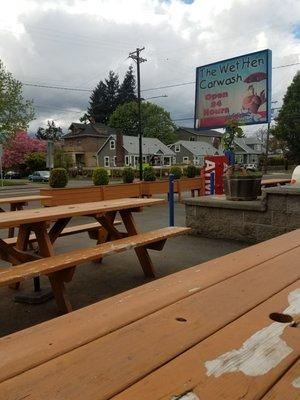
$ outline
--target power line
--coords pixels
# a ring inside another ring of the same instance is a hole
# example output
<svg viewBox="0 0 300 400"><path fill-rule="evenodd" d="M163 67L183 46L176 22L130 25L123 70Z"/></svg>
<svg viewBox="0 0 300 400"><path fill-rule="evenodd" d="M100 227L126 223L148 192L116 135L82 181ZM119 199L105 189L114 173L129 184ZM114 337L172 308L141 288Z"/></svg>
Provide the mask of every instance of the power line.
<svg viewBox="0 0 300 400"><path fill-rule="evenodd" d="M21 82L24 86L28 86L32 87L43 88L59 90L73 91L84 92L91 92L95 89L81 88L75 88L60 86L55 86L30 83L25 82ZM191 82L187 82L170 85L154 87L155 88L149 88L141 90L141 92L156 90L162 89L166 89L176 87L184 86L188 85L195 84L195 81L189 81ZM274 67L271 69L277 69L294 66L299 65L300 65L300 61L296 63L287 64L283 65Z"/></svg>

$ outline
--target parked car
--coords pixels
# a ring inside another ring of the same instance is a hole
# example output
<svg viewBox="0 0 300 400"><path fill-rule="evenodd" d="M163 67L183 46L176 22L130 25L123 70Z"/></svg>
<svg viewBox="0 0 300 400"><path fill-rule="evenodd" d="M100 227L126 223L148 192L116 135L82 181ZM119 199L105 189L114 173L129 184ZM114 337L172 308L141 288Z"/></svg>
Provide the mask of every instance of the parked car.
<svg viewBox="0 0 300 400"><path fill-rule="evenodd" d="M50 174L50 172L48 171L34 171L30 176L29 174L28 179L33 182L49 182Z"/></svg>
<svg viewBox="0 0 300 400"><path fill-rule="evenodd" d="M8 171L7 173L6 171L4 178L7 179L19 179L21 178L21 174L17 171Z"/></svg>
<svg viewBox="0 0 300 400"><path fill-rule="evenodd" d="M253 172L257 171L258 168L256 164L254 163L250 163L252 164L245 164L244 168L249 171L253 171Z"/></svg>

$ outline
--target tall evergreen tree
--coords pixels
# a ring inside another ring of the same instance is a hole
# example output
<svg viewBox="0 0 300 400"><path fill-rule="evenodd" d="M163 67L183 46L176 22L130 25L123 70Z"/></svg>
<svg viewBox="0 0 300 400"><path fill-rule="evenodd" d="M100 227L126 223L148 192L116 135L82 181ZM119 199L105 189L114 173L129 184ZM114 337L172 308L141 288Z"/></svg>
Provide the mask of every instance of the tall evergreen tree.
<svg viewBox="0 0 300 400"><path fill-rule="evenodd" d="M87 111L87 117L93 117L96 122L100 122L105 123L107 116L108 112L106 102L106 96L107 88L104 82L102 81L101 80L93 91L89 103L90 105Z"/></svg>
<svg viewBox="0 0 300 400"><path fill-rule="evenodd" d="M118 105L120 105L127 102L133 101L137 99L136 92L136 82L135 77L133 73L133 68L134 67L130 66L119 89L118 98Z"/></svg>
<svg viewBox="0 0 300 400"><path fill-rule="evenodd" d="M298 71L294 78L292 83L288 88L283 100L283 104L276 119L276 124L275 128L272 132L275 137L281 141L285 142L289 151L290 156L296 164L300 164L300 71Z"/></svg>

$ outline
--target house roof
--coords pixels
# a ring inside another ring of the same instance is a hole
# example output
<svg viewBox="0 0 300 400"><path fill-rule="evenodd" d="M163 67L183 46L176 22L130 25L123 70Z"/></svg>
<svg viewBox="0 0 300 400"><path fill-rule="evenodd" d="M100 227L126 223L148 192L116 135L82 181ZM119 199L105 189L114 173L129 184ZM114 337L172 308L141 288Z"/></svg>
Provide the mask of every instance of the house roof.
<svg viewBox="0 0 300 400"><path fill-rule="evenodd" d="M176 145L181 145L184 147L194 155L196 156L203 155L212 155L219 154L219 151L215 147L208 143L199 141L186 141L180 140L170 146L172 147Z"/></svg>
<svg viewBox="0 0 300 400"><path fill-rule="evenodd" d="M252 136L248 137L245 137L244 139L246 144L249 145L253 145L251 144L256 145L254 144L260 145L262 144L261 140L259 138Z"/></svg>
<svg viewBox="0 0 300 400"><path fill-rule="evenodd" d="M220 139L223 135L222 133L215 130L198 130L188 127L179 127L179 130L182 130L187 132L202 137L200 136L211 137L220 137Z"/></svg>
<svg viewBox="0 0 300 400"><path fill-rule="evenodd" d="M237 145L248 154L259 154L262 152L253 149L246 144L245 138L235 138L234 141L235 144Z"/></svg>
<svg viewBox="0 0 300 400"><path fill-rule="evenodd" d="M173 156L176 154L172 150L158 139L154 138L143 137L142 141L143 155L154 155L156 154L169 156ZM136 136L129 136L123 135L123 148L130 154L139 155L139 138ZM110 135L106 142L104 144L98 151L98 154L110 139L116 139L116 135Z"/></svg>
<svg viewBox="0 0 300 400"><path fill-rule="evenodd" d="M114 128L111 128L104 124L100 123L91 124L91 123L86 124L78 123L72 123L69 128L70 131L73 127L80 129L78 133L70 132L64 135L62 139L68 138L72 138L80 136L80 137L84 136L103 137L107 137L112 134L116 132Z"/></svg>

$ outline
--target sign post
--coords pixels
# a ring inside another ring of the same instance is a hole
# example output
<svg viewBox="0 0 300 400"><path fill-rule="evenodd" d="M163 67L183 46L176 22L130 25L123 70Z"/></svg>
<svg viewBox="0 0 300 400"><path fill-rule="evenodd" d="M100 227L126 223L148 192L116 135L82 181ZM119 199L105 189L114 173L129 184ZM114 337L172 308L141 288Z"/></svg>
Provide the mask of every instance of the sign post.
<svg viewBox="0 0 300 400"><path fill-rule="evenodd" d="M47 149L46 166L47 168L52 169L54 166L54 143L51 141L47 141Z"/></svg>
<svg viewBox="0 0 300 400"><path fill-rule="evenodd" d="M229 122L234 121L241 125L248 125L266 123L271 123L271 61L272 55L271 50L264 50L198 67L196 70L196 84L195 117L194 124L196 129L201 129L224 128Z"/></svg>

